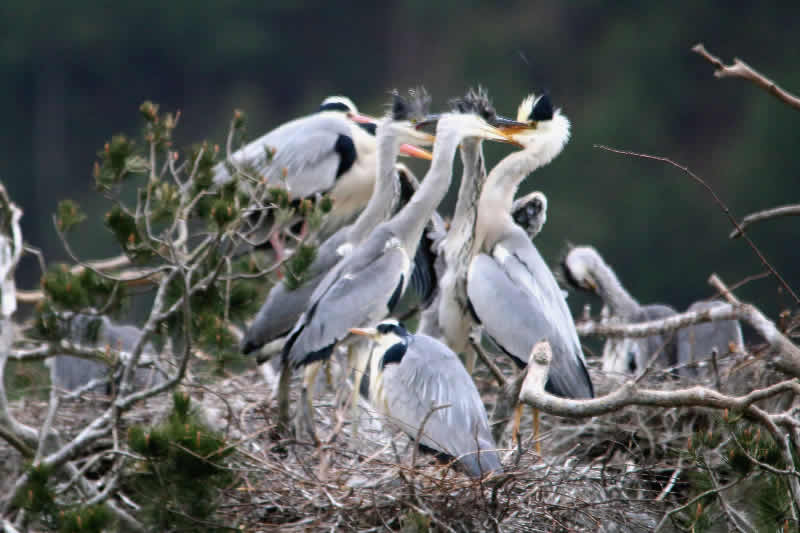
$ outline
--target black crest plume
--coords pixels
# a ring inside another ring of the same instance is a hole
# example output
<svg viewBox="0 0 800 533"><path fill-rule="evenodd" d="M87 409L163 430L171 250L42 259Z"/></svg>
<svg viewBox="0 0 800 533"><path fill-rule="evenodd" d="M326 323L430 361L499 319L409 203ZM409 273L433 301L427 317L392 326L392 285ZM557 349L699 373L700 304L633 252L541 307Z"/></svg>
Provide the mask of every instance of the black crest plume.
<svg viewBox="0 0 800 533"><path fill-rule="evenodd" d="M431 98L423 86L415 89L410 89L407 96L402 95L396 91L392 91L392 104L391 111L392 119L396 121L401 121L405 120L413 122L421 120L428 114L430 106Z"/></svg>
<svg viewBox="0 0 800 533"><path fill-rule="evenodd" d="M554 109L549 94L545 92L536 102L530 114L529 120L538 121L543 121L552 120L554 112Z"/></svg>
<svg viewBox="0 0 800 533"><path fill-rule="evenodd" d="M485 88L479 86L478 89L470 88L464 96L450 101L451 108L454 112L463 113L475 113L487 121L493 120L496 116L496 111L489 98L488 93Z"/></svg>

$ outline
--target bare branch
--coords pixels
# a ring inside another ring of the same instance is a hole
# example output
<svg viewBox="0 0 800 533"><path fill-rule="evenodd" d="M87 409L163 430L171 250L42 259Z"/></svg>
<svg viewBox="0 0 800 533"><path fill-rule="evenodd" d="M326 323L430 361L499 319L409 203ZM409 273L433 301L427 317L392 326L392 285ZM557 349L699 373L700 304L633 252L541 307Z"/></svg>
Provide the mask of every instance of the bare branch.
<svg viewBox="0 0 800 533"><path fill-rule="evenodd" d="M793 205L788 205L776 207L755 212L748 215L743 218L740 223L741 228L743 229L757 222L774 218L789 216L795 216L800 215L800 204L791 204ZM735 229L730 233L729 238L734 239L739 237L743 234L738 229Z"/></svg>
<svg viewBox="0 0 800 533"><path fill-rule="evenodd" d="M784 279L767 260L760 250L744 231L742 227L737 220L732 214L727 206L719 197L711 186L687 167L678 163L666 157L646 154L614 148L602 145L593 145L597 148L614 153L663 162L681 170L706 189L712 196L715 202L728 218L734 226L741 234L762 263L772 274L799 305L800 299Z"/></svg>
<svg viewBox="0 0 800 533"><path fill-rule="evenodd" d="M734 62L730 65L726 65L717 57L708 52L702 43L697 43L691 50L700 55L716 67L714 74L715 77L720 78L730 77L743 79L751 82L770 93L784 103L796 109L800 109L800 98L786 91L760 73L738 58L734 58Z"/></svg>

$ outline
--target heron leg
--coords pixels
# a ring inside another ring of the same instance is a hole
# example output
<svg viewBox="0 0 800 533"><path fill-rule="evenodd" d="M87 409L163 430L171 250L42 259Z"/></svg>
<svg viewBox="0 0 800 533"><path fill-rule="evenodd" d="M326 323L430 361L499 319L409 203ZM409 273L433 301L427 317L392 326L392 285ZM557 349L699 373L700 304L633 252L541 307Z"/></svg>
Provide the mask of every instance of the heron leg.
<svg viewBox="0 0 800 533"><path fill-rule="evenodd" d="M279 263L283 260L284 256L284 246L282 236L280 231L273 231L269 237L269 241L274 251L275 255L275 262Z"/></svg>
<svg viewBox="0 0 800 533"><path fill-rule="evenodd" d="M281 371L279 379L277 396L278 404L278 427L280 431L285 432L289 429L289 388L291 377L291 365L287 364L283 364L281 367Z"/></svg>
<svg viewBox="0 0 800 533"><path fill-rule="evenodd" d="M353 388L351 398L352 435L356 435L358 431L359 415L359 408L358 404L360 389L360 384L366 369L367 359L364 355L366 350L363 342L359 340L348 346L348 364L354 369L353 376Z"/></svg>
<svg viewBox="0 0 800 533"><path fill-rule="evenodd" d="M472 375L474 371L476 363L477 358L477 354L474 349L473 350L469 345L464 355L464 365L468 373L468 374Z"/></svg>
<svg viewBox="0 0 800 533"><path fill-rule="evenodd" d="M536 453L541 457L542 453L541 448L541 442L539 438L539 431L540 411L534 407L533 412L533 431L535 441Z"/></svg>
<svg viewBox="0 0 800 533"><path fill-rule="evenodd" d="M520 402L515 408L512 426L512 440L518 442L516 443L521 443L519 433L523 406Z"/></svg>
<svg viewBox="0 0 800 533"><path fill-rule="evenodd" d="M319 361L316 362L306 365L304 372L303 384L301 392L301 404L300 409L302 414L301 419L312 440L317 445L321 444L315 433L313 419L313 394L316 378L322 363Z"/></svg>

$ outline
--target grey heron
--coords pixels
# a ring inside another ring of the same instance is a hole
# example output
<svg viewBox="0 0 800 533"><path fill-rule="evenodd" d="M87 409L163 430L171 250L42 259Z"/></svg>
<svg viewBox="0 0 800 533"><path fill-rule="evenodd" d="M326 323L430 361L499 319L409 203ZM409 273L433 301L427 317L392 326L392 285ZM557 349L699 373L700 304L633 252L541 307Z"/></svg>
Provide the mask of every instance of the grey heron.
<svg viewBox="0 0 800 533"><path fill-rule="evenodd" d="M116 324L106 317L76 314L68 318L66 330L66 337L75 344L94 347L106 347L119 351L121 361L125 362L130 357L130 352L140 340L143 331L133 326ZM69 355L57 355L47 360L46 365L50 370L51 384L67 391L74 391L91 383L92 380L100 380L110 377L113 370L108 364L93 360ZM146 368L139 368L135 370L134 387L141 388L161 382L164 377L156 369ZM150 342L143 347L140 363L146 363L156 357L156 350ZM96 386L93 390L100 391Z"/></svg>
<svg viewBox="0 0 800 533"><path fill-rule="evenodd" d="M511 209L513 219L515 224L523 228L531 239L535 238L541 231L547 219L547 199L543 192L535 191L524 196L515 199Z"/></svg>
<svg viewBox="0 0 800 533"><path fill-rule="evenodd" d="M335 208L326 218L321 234L328 236L343 226L352 222L371 197L376 175L376 143L374 133L377 119L360 113L350 99L342 96L333 96L325 99L316 113L290 121L270 131L231 154L230 159L215 166L214 183L221 184L231 180L229 165L251 172L258 179L273 187L284 185L293 199L311 197L323 193L330 194ZM400 152L417 157L420 153L412 146L404 145L400 147ZM281 245L273 240L272 244L280 256Z"/></svg>
<svg viewBox="0 0 800 533"><path fill-rule="evenodd" d="M464 354L467 372L471 374L474 368L475 355L469 341L469 333L474 324L468 309L466 289L467 269L474 253L473 243L475 222L477 217L478 202L486 177L486 172L482 147L483 138L464 138L460 148L463 171L454 213L448 232L440 248L445 268L439 281L439 296L435 302L437 313L423 313L422 322L435 318L441 336L455 352ZM484 89L480 88L476 91L470 90L465 96L452 102L454 109L462 113L475 113L491 123L496 114ZM426 323L422 323L420 331L428 331L431 327Z"/></svg>
<svg viewBox="0 0 800 533"><path fill-rule="evenodd" d="M714 350L721 355L734 351L741 350L744 346L741 327L738 321L734 320L710 322L690 326L680 329L677 334L677 363L679 367L679 375L686 376L701 375L691 365L698 360L708 359ZM692 312L711 309L722 302L716 301L700 301L692 304L686 311Z"/></svg>
<svg viewBox="0 0 800 533"><path fill-rule="evenodd" d="M456 458L470 477L480 477L490 472L503 472L490 429L487 414L475 384L454 352L446 344L426 335L409 333L398 320L388 319L371 328L352 328L350 333L367 336L375 342L370 359L369 388L370 403L392 424L414 439L420 438L418 444L448 458Z"/></svg>
<svg viewBox="0 0 800 533"><path fill-rule="evenodd" d="M285 281L278 282L271 290L244 337L241 348L244 355L252 352L267 343L288 333L306 308L314 290L328 272L345 256L367 238L374 227L394 214L401 200L402 183L395 165L400 147L405 143L409 145L430 145L433 141L433 136L416 130L411 123L423 119L428 101L422 91L416 91L407 99L394 93L391 113L381 121L376 131L377 147L377 169L375 185L370 200L353 224L343 227L323 242L318 249L314 260L306 272L306 279L300 287L290 288Z"/></svg>
<svg viewBox="0 0 800 533"><path fill-rule="evenodd" d="M285 406L288 395L288 377L292 367L299 367L329 357L335 345L348 335L350 328L367 326L375 323L391 313L408 285L412 264L420 239L428 221L447 192L452 178L452 162L457 148L464 138L479 137L510 142L508 137L475 114L446 113L438 117L433 160L420 187L409 202L391 219L378 225L365 240L333 268L316 288L306 310L290 333L282 353L284 365L281 375L279 397ZM284 411L280 416L284 424L288 417ZM363 363L359 362L358 369L363 368Z"/></svg>
<svg viewBox="0 0 800 533"><path fill-rule="evenodd" d="M477 252L470 264L467 279L467 294L476 319L482 326L484 331L518 366L526 366L534 344L544 339L549 342L554 352L546 388L549 392L563 397L590 398L594 393L572 316L554 276L524 230L513 222L511 214L515 194L521 181L530 173L554 159L562 150L569 138L570 122L558 110L554 111L549 96L545 94L538 97L531 95L519 106L517 121L527 121L532 128L512 135L525 148L507 156L492 169L480 197L474 244ZM522 408L518 405L514 426L515 437ZM538 435L538 412L534 410L534 432Z"/></svg>
<svg viewBox="0 0 800 533"><path fill-rule="evenodd" d="M612 318L632 323L664 318L677 314L674 308L661 304L640 305L626 290L612 269L603 259L594 247L586 246L579 246L571 249L561 263L564 275L569 284L576 288L598 294L609 311ZM658 352L658 360L661 366L673 366L677 363L676 344L671 334L634 339L630 338L615 339L610 337L606 342L603 351L603 371L624 374L636 374L644 370L650 358Z"/></svg>

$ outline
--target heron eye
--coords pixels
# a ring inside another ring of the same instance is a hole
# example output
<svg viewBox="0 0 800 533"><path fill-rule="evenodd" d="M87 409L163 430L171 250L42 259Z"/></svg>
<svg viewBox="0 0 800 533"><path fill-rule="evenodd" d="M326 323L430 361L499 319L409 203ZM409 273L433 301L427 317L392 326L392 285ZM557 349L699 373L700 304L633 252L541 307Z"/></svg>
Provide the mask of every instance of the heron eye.
<svg viewBox="0 0 800 533"><path fill-rule="evenodd" d="M396 326L394 324L386 323L382 323L384 324L379 324L376 328L378 332L382 334L386 334L393 330Z"/></svg>

